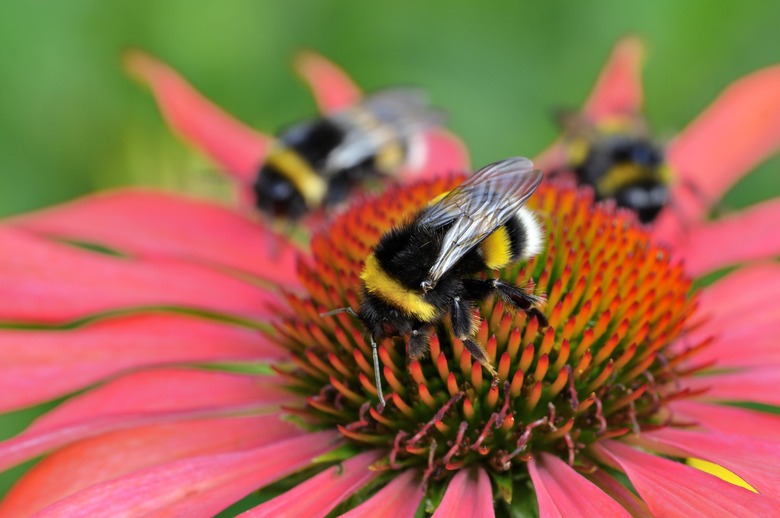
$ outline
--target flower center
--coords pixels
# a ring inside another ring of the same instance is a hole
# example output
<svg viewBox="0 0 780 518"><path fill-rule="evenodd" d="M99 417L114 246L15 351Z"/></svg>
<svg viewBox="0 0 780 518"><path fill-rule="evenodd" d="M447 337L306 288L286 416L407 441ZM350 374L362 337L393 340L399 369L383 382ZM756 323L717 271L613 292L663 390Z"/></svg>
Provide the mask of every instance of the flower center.
<svg viewBox="0 0 780 518"><path fill-rule="evenodd" d="M357 444L387 449L386 466L395 469L420 464L428 478L439 479L464 466L480 463L497 472L506 472L540 451L556 454L574 466L588 464L585 448L594 441L663 426L663 402L679 394L680 363L697 348L673 346L695 308L689 296L691 284L680 266L671 265L667 253L649 242L648 236L627 213L595 205L587 192L553 186L541 186L527 204L544 222L548 235L546 250L535 258L498 272L502 279L547 297L543 312L550 322L548 328L522 312L513 312L499 300L489 300L476 308L483 319L475 337L484 347L501 380L496 384L452 334L446 322L439 326L431 344L430 358L407 363L404 340L395 338L378 345L388 405L378 410L370 343L359 320L345 313L323 319L319 314L344 306L358 308L361 291L360 274L364 261L385 231L461 180L453 177L395 188L378 197L359 203L335 219L328 229L312 238L312 257L298 269L309 294L289 297L292 313L278 327L282 344L291 351L294 367L280 370L291 385L308 396L306 413L321 426L337 426L344 436Z"/></svg>

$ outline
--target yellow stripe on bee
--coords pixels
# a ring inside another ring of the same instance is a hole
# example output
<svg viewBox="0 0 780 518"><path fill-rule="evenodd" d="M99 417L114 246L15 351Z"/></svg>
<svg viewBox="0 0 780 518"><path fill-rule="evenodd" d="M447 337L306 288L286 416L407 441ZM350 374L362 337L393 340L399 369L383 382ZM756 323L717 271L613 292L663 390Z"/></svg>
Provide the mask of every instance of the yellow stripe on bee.
<svg viewBox="0 0 780 518"><path fill-rule="evenodd" d="M374 160L377 168L381 171L385 173L391 172L397 169L403 164L404 158L404 152L399 142L395 141L389 141L382 146L377 152Z"/></svg>
<svg viewBox="0 0 780 518"><path fill-rule="evenodd" d="M574 165L576 167L581 165L586 161L590 148L589 142L584 138L576 138L567 143L566 150L569 163Z"/></svg>
<svg viewBox="0 0 780 518"><path fill-rule="evenodd" d="M436 307L424 300L421 295L407 288L391 277L384 271L373 253L367 257L360 277L368 292L392 303L405 313L422 321L432 321L436 315Z"/></svg>
<svg viewBox="0 0 780 518"><path fill-rule="evenodd" d="M702 459L692 458L686 459L686 463L690 466L715 476L734 485L747 489L755 493L758 493L758 491L736 474L717 464Z"/></svg>
<svg viewBox="0 0 780 518"><path fill-rule="evenodd" d="M298 153L291 149L282 147L272 150L265 161L293 184L301 195L309 208L315 208L321 205L327 191L327 183Z"/></svg>
<svg viewBox="0 0 780 518"><path fill-rule="evenodd" d="M506 226L500 226L492 233L480 243L480 247L484 261L487 267L493 269L498 269L508 264L512 258L511 243L511 239Z"/></svg>
<svg viewBox="0 0 780 518"><path fill-rule="evenodd" d="M597 182L597 191L602 196L612 196L619 190L624 187L629 186L644 180L653 180L657 179L657 175L652 170L645 167L629 163L614 166L607 171Z"/></svg>

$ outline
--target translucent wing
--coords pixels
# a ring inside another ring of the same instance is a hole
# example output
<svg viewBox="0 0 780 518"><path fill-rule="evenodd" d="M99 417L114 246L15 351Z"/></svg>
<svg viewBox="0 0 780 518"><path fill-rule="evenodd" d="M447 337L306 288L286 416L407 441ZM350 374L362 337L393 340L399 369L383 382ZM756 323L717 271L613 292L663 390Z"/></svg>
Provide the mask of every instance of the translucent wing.
<svg viewBox="0 0 780 518"><path fill-rule="evenodd" d="M439 227L451 224L445 236L438 256L422 286L426 290L432 288L444 274L456 264L460 259L501 225L510 219L535 191L542 180L542 172L533 168L533 163L526 158L516 157L494 163L480 170L433 205L421 217L417 223L434 227Z"/></svg>
<svg viewBox="0 0 780 518"><path fill-rule="evenodd" d="M382 146L389 142L408 140L429 128L440 126L444 120L443 112L430 107L427 98L422 90L408 87L399 87L380 91L365 97L359 104L330 116L329 119L340 126L344 132L344 140L329 156L325 167L327 171L333 173L356 165L374 156Z"/></svg>

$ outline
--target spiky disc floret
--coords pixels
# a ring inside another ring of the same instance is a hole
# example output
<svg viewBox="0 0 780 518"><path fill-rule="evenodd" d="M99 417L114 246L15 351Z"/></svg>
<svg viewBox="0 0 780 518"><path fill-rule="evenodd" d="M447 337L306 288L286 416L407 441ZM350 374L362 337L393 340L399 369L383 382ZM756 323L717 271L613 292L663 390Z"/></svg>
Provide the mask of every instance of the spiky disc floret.
<svg viewBox="0 0 780 518"><path fill-rule="evenodd" d="M447 478L454 470L479 462L497 473L513 470L537 452L552 452L576 467L588 466L587 446L597 440L664 426L663 402L681 395L678 382L680 364L698 345L671 346L683 331L694 308L689 292L691 284L680 266L671 265L667 253L652 244L630 214L595 205L589 192L543 185L527 204L544 222L548 235L545 249L535 258L499 272L502 278L544 296L549 327L543 329L535 318L511 311L499 300L490 300L478 308L482 319L477 336L496 368L500 381L496 387L444 324L432 340L430 357L407 364L403 340L388 340L379 345L388 405L379 412L369 343L359 320L346 314L321 319L320 313L344 306L358 307L361 288L359 276L364 261L383 232L442 192L458 184L461 178L451 177L390 190L379 197L362 201L335 219L329 228L312 239L312 260L300 265L300 275L309 294L289 297L292 313L279 326L281 341L292 353L294 367L281 371L291 384L308 395L306 414L320 426L337 426L343 435L358 444L387 448L386 467L390 470L419 464L431 480Z"/></svg>

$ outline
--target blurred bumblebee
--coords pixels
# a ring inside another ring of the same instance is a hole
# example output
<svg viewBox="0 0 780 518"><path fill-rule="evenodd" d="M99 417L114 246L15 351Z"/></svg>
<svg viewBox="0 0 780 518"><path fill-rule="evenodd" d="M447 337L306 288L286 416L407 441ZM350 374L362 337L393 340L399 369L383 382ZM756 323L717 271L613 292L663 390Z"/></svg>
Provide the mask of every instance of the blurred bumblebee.
<svg viewBox="0 0 780 518"><path fill-rule="evenodd" d="M524 258L533 257L541 251L545 240L543 228L532 213L523 206L540 184L542 175L527 158L511 158L485 167L451 191L440 196L405 222L384 234L365 262L361 277L363 288L362 302L357 313L346 307L322 315L326 316L345 311L351 313L363 323L371 337L377 388L380 402L384 404L375 342L392 337L404 337L407 342L407 354L410 359L419 359L428 352L430 337L439 323L449 316L453 333L473 356L497 379L497 374L482 346L472 338L480 322L473 312L476 304L495 294L511 306L537 317L545 327L547 320L538 309L544 299L498 279L484 279L479 275L487 269L499 269Z"/></svg>
<svg viewBox="0 0 780 518"><path fill-rule="evenodd" d="M281 133L262 166L253 186L258 209L269 215L293 220L315 210L334 206L345 200L352 189L361 183L397 174L421 152L419 137L424 130L442 124L443 114L430 108L421 92L411 88L396 88L386 90L367 96L358 104L318 119L299 124Z"/></svg>
<svg viewBox="0 0 780 518"><path fill-rule="evenodd" d="M644 124L635 117L615 117L595 125L576 117L564 118L564 143L568 162L564 169L570 169L574 174L578 183L591 186L595 190L597 200L613 199L618 206L633 210L642 223L652 222L669 200L669 187L672 179L669 168L665 162L663 149L649 137ZM550 171L552 177L562 171Z"/></svg>

